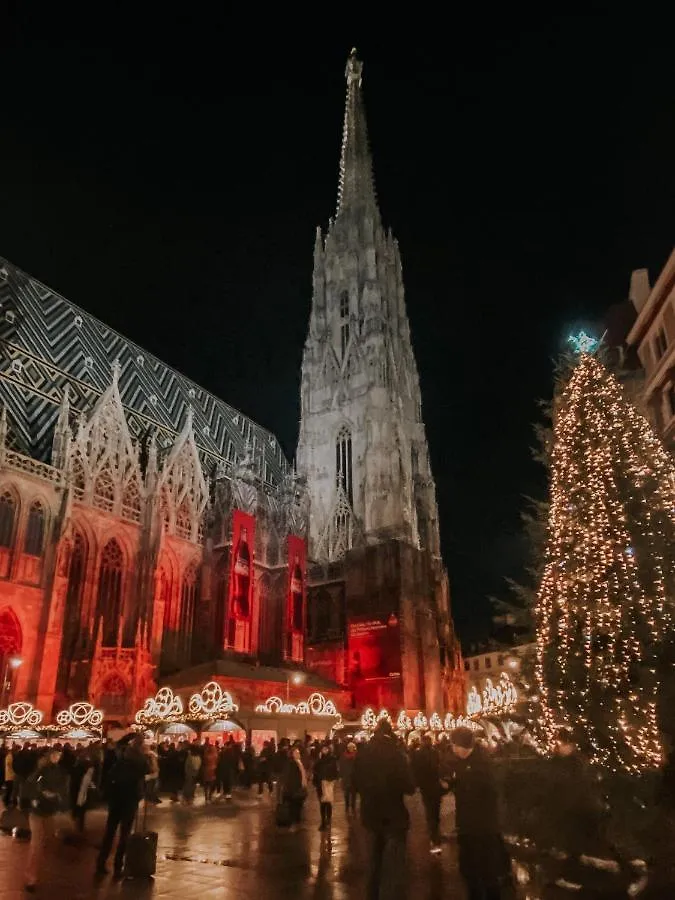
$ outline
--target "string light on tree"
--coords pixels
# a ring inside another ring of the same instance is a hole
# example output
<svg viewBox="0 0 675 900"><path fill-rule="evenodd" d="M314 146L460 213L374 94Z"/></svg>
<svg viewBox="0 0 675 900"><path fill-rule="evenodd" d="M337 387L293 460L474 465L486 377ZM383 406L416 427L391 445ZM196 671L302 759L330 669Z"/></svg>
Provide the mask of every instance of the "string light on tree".
<svg viewBox="0 0 675 900"><path fill-rule="evenodd" d="M657 718L659 683L657 665L660 643L672 633L671 605L675 586L675 466L647 422L627 400L621 386L593 354L598 343L583 333L569 341L580 355L556 406L551 464L551 496L545 566L536 604L537 644L536 674L544 710L544 729L550 743L558 726L572 727L580 737L594 761L615 770L623 769L635 774L663 762Z"/></svg>

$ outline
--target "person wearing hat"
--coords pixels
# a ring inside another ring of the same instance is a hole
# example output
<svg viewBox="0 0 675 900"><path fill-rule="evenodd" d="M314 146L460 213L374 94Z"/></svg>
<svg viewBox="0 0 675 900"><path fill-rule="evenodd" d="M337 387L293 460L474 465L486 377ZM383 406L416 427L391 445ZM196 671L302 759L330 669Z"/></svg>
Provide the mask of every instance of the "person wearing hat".
<svg viewBox="0 0 675 900"><path fill-rule="evenodd" d="M448 785L455 793L455 809L460 871L466 883L469 900L501 900L503 888L510 887L510 859L502 837L499 818L498 794L489 758L484 750L476 745L474 732L465 726L454 730L451 735L451 744L453 753L451 778Z"/></svg>
<svg viewBox="0 0 675 900"><path fill-rule="evenodd" d="M354 785L360 797L361 821L369 836L369 861L368 900L398 900L405 896L406 842L410 821L404 797L415 793L415 785L406 754L396 741L390 721L380 720L372 738L357 755L354 770Z"/></svg>

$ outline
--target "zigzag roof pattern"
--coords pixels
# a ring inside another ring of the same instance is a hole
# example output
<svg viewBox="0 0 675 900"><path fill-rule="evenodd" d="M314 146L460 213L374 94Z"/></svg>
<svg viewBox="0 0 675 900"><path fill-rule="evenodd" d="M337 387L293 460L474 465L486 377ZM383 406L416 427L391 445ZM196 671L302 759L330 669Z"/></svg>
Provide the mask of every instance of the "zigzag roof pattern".
<svg viewBox="0 0 675 900"><path fill-rule="evenodd" d="M132 437L142 442L154 430L159 446L169 448L182 428L189 410L192 406L195 440L207 468L218 467L228 473L254 444L261 478L267 485L278 485L290 468L276 436L85 311L0 257L0 400L8 409L11 428L20 449L39 459L49 462L53 431L66 384L72 411L88 412L111 382L113 363L120 362L119 389Z"/></svg>

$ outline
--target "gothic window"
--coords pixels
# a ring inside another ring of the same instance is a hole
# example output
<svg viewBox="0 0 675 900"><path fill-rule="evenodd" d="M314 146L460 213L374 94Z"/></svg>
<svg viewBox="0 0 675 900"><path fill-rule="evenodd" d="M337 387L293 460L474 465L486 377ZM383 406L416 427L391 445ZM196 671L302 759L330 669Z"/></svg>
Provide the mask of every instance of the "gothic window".
<svg viewBox="0 0 675 900"><path fill-rule="evenodd" d="M16 501L13 495L10 491L4 491L0 496L0 547L11 548L14 536L16 509Z"/></svg>
<svg viewBox="0 0 675 900"><path fill-rule="evenodd" d="M160 600L163 604L163 630L167 631L171 629L173 625L173 612L171 600L171 582L166 572L162 569L159 576L159 596Z"/></svg>
<svg viewBox="0 0 675 900"><path fill-rule="evenodd" d="M13 698L13 681L16 676L16 668L12 667L10 660L19 655L22 649L22 636L21 627L15 612L10 608L5 608L0 613L0 692L4 701L3 705L8 705Z"/></svg>
<svg viewBox="0 0 675 900"><path fill-rule="evenodd" d="M112 539L108 542L103 550L99 575L96 623L102 618L102 639L104 645L111 646L116 643L117 635L122 608L122 577L124 565L122 550L116 540Z"/></svg>
<svg viewBox="0 0 675 900"><path fill-rule="evenodd" d="M97 477L94 486L94 505L107 511L112 511L114 506L115 494L114 482L109 469L104 469Z"/></svg>
<svg viewBox="0 0 675 900"><path fill-rule="evenodd" d="M349 296L347 291L343 291L340 296L340 315L341 319L346 319L349 315Z"/></svg>
<svg viewBox="0 0 675 900"><path fill-rule="evenodd" d="M336 485L343 487L346 495L350 504L353 504L352 458L352 444L351 433L347 427L343 426L339 431L336 442Z"/></svg>
<svg viewBox="0 0 675 900"><path fill-rule="evenodd" d="M296 556L291 575L291 622L293 630L297 632L303 631L303 615L304 611L303 606L303 583L302 574L298 559Z"/></svg>
<svg viewBox="0 0 675 900"><path fill-rule="evenodd" d="M235 553L233 572L234 583L233 588L233 608L236 618L247 619L250 614L251 557L248 541L248 532L246 528L242 528L240 538Z"/></svg>
<svg viewBox="0 0 675 900"><path fill-rule="evenodd" d="M186 654L188 648L195 618L195 608L198 591L198 575L196 567L192 565L186 571L183 577L181 589L181 600L179 629Z"/></svg>
<svg viewBox="0 0 675 900"><path fill-rule="evenodd" d="M124 490L122 501L122 512L124 517L136 522L140 521L141 507L141 498L136 478L132 477L128 482Z"/></svg>
<svg viewBox="0 0 675 900"><path fill-rule="evenodd" d="M81 499L83 495L85 486L85 475L83 465L80 457L78 455L73 458L72 473L72 481L75 495L77 499Z"/></svg>
<svg viewBox="0 0 675 900"><path fill-rule="evenodd" d="M342 322L340 329L341 353L341 358L344 359L347 349L349 343L350 331L350 327L349 322Z"/></svg>
<svg viewBox="0 0 675 900"><path fill-rule="evenodd" d="M182 503L176 514L176 532L179 536L188 540L191 539L192 533L192 515L190 506L186 498Z"/></svg>
<svg viewBox="0 0 675 900"><path fill-rule="evenodd" d="M27 525L25 543L25 553L34 556L40 556L43 551L45 528L45 511L40 501L35 500L32 504L29 511Z"/></svg>
<svg viewBox="0 0 675 900"><path fill-rule="evenodd" d="M65 693L67 689L71 663L75 655L77 640L80 633L82 603L86 558L86 549L84 539L80 533L76 532L74 537L68 573L68 581L65 601L64 630L62 650L59 674L59 690Z"/></svg>

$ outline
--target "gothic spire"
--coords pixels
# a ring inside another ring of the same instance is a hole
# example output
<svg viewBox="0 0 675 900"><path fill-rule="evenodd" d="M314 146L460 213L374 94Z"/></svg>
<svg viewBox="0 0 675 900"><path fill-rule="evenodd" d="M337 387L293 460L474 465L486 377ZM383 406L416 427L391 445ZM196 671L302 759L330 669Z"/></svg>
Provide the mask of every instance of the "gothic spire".
<svg viewBox="0 0 675 900"><path fill-rule="evenodd" d="M340 178L338 194L337 215L360 208L377 210L377 205L372 168L372 161L369 148L365 110L362 94L362 77L363 63L358 59L354 47L348 59L345 72L347 86L343 136L340 163Z"/></svg>

